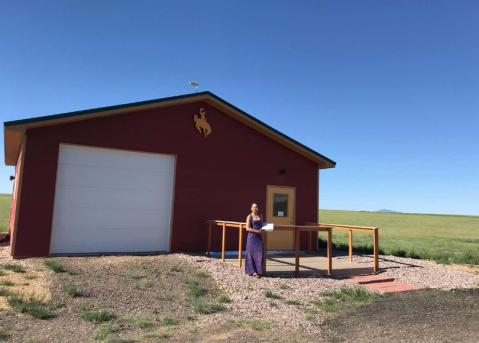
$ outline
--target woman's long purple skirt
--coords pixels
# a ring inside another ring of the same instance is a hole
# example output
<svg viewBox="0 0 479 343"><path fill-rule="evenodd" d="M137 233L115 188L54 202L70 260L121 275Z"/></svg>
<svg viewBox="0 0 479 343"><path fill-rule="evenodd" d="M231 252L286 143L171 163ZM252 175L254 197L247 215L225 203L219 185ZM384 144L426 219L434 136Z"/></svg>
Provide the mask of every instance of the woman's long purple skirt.
<svg viewBox="0 0 479 343"><path fill-rule="evenodd" d="M262 235L260 234L249 232L248 234L246 247L245 266L245 274L252 274L257 273L258 275L262 275L262 267L264 255L263 243L262 239Z"/></svg>

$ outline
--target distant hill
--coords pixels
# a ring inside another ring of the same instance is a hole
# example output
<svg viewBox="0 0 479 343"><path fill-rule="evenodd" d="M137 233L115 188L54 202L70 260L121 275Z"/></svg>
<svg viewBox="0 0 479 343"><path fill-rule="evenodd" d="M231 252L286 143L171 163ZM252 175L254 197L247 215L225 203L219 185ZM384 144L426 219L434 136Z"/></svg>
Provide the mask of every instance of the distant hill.
<svg viewBox="0 0 479 343"><path fill-rule="evenodd" d="M383 209L375 212L388 213L401 213L399 212L386 209Z"/></svg>

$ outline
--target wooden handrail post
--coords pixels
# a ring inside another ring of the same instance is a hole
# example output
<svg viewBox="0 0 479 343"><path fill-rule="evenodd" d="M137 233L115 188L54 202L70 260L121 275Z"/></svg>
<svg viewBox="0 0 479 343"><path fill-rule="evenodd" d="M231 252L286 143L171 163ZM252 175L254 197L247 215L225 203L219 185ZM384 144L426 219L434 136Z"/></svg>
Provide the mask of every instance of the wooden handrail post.
<svg viewBox="0 0 479 343"><path fill-rule="evenodd" d="M226 227L226 223L223 223L222 226L223 226L222 243L222 261L225 262L225 243Z"/></svg>
<svg viewBox="0 0 479 343"><path fill-rule="evenodd" d="M295 238L295 275L299 275L299 267L300 249L300 229L296 228L295 229L295 233L296 231Z"/></svg>
<svg viewBox="0 0 479 343"><path fill-rule="evenodd" d="M266 232L264 232L262 236L263 240L263 249L264 249L263 254L263 258L262 273L264 277L266 274L267 269L266 269L267 251L267 237L268 233Z"/></svg>
<svg viewBox="0 0 479 343"><path fill-rule="evenodd" d="M308 250L308 254L311 254L312 252L312 231L309 231L309 241Z"/></svg>
<svg viewBox="0 0 479 343"><path fill-rule="evenodd" d="M378 256L379 252L378 237L378 230L376 227L373 232L373 237L374 255L374 266L373 270L374 272L378 272L379 270L379 261Z"/></svg>
<svg viewBox="0 0 479 343"><path fill-rule="evenodd" d="M332 228L329 228L327 232L327 251L328 267L327 274L330 275L332 274Z"/></svg>
<svg viewBox="0 0 479 343"><path fill-rule="evenodd" d="M297 231L296 233L296 228L293 228L293 249L295 249L296 243L296 237Z"/></svg>
<svg viewBox="0 0 479 343"><path fill-rule="evenodd" d="M349 261L352 262L353 260L353 231L351 230L349 230Z"/></svg>
<svg viewBox="0 0 479 343"><path fill-rule="evenodd" d="M238 267L241 268L242 266L242 240L243 226L244 225L240 224L239 231L239 246L238 263Z"/></svg>
<svg viewBox="0 0 479 343"><path fill-rule="evenodd" d="M208 224L208 234L207 251L207 256L210 257L211 243L211 236L212 232L211 227L212 225L210 221Z"/></svg>

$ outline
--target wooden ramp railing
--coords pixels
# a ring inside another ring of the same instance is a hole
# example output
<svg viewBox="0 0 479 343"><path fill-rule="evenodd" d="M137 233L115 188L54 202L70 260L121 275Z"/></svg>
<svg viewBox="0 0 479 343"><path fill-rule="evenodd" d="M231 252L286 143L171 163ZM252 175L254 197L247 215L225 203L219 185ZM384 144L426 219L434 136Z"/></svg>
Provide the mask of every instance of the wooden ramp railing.
<svg viewBox="0 0 479 343"><path fill-rule="evenodd" d="M373 270L375 273L379 271L379 260L378 256L379 252L378 236L378 232L379 228L375 227L366 227L358 226L342 225L334 224L318 223L320 224L314 223L305 223L306 227L307 226L332 227L334 229L345 230L349 230L349 261L352 262L353 260L353 231L371 232L373 235L373 249L374 265Z"/></svg>
<svg viewBox="0 0 479 343"><path fill-rule="evenodd" d="M274 231L294 231L295 261L295 275L299 274L300 242L300 236L301 232L309 232L309 250L311 250L311 232L327 232L327 257L328 261L327 274L331 276L332 270L332 227L320 224L310 225L274 225ZM210 257L212 225L222 226L222 261L225 262L226 228L230 227L239 229L238 267L242 268L242 245L243 231L246 227L246 223L216 220L207 220L208 228L207 255ZM266 275L266 263L267 237L268 233L264 231L263 236L264 255L263 266L263 274Z"/></svg>

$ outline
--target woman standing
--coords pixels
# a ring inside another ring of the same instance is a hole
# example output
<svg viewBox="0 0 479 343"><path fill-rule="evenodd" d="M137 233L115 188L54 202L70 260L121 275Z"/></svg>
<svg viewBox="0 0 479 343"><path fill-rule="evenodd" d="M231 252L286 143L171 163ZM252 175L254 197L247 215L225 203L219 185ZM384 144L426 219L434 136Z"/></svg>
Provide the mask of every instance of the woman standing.
<svg viewBox="0 0 479 343"><path fill-rule="evenodd" d="M246 220L246 231L248 232L246 248L245 269L246 274L259 278L262 273L262 268L264 257L264 253L262 237L263 230L261 231L263 219L259 212L259 203L253 202L251 208L251 213Z"/></svg>

